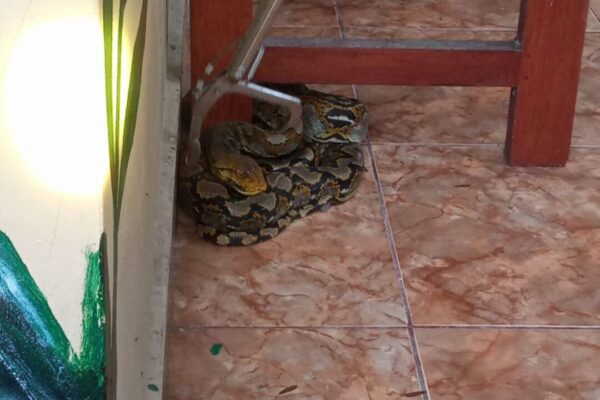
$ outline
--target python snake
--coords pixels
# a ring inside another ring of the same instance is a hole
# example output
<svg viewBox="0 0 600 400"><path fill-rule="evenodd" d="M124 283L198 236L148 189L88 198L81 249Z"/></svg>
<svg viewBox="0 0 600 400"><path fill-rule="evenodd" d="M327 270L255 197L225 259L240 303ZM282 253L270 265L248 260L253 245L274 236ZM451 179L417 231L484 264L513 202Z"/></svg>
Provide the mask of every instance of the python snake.
<svg viewBox="0 0 600 400"><path fill-rule="evenodd" d="M300 97L302 104L303 133L293 130L276 134L271 131L284 126L290 112L284 107L260 101L254 101L252 124L239 121L223 122L201 134L202 159L198 164L179 169L178 196L183 209L195 218L198 232L203 238L220 245L249 245L273 238L293 221L317 210L324 210L335 204L348 200L356 191L364 162L360 143L364 140L368 125L368 114L365 106L356 99L324 93L309 89L303 85L279 85L272 88Z"/></svg>

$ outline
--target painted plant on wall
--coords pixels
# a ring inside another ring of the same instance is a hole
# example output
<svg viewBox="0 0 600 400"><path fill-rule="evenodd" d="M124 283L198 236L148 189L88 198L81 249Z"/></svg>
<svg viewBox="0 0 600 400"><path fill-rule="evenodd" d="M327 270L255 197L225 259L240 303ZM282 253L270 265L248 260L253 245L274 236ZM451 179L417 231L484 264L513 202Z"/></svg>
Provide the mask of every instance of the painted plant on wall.
<svg viewBox="0 0 600 400"><path fill-rule="evenodd" d="M141 86L142 67L144 54L147 10L147 0L141 0L141 14L131 56L127 79L123 79L125 69L124 32L126 0L100 0L102 7L102 23L104 39L108 143L114 230L102 238L99 250L87 252L87 267L82 305L82 335L81 350L76 352L41 291L8 236L0 230L0 400L99 400L116 398L117 354L116 336L117 328L118 236L126 175L133 144ZM111 285L108 282L107 263L102 261L107 248L106 236L113 240ZM121 92L126 100L121 108Z"/></svg>
<svg viewBox="0 0 600 400"><path fill-rule="evenodd" d="M127 81L123 78L124 38L124 25L127 0L102 0L102 14L105 61L105 83L110 176L113 212L112 253L112 293L108 316L109 322L107 374L110 380L108 395L109 399L116 399L117 375L117 313L119 264L118 266L119 232L122 204L128 167L135 134L142 79L142 71L145 46L147 11L147 0L142 1L141 13L130 62L130 73ZM121 98L123 93L127 96L124 111L121 105ZM127 87L122 87L124 82L128 82Z"/></svg>
<svg viewBox="0 0 600 400"><path fill-rule="evenodd" d="M99 400L105 398L104 366L105 362L105 318L104 283L101 251L87 252L87 268L82 306L82 340L80 353L75 353L64 332L52 312L46 300L7 235L0 230L0 399L11 400L31 399L40 400L62 400L66 399Z"/></svg>

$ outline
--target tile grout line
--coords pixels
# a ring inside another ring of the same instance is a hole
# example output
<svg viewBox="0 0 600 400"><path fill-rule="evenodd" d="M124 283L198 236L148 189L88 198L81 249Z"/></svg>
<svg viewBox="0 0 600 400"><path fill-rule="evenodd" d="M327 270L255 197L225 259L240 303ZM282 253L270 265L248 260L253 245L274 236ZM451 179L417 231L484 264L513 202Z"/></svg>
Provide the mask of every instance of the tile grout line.
<svg viewBox="0 0 600 400"><path fill-rule="evenodd" d="M412 315L409 301L400 265L395 242L383 191L369 137L367 135L367 147L371 161L371 165L375 179L380 205L389 246L391 251L394 268L396 270L397 280L406 312L407 324L407 330L409 338L417 375L422 392L422 400L430 400L431 398L425 372L420 353L416 336L413 328Z"/></svg>
<svg viewBox="0 0 600 400"><path fill-rule="evenodd" d="M421 366L420 356L418 350L418 345L412 329L412 318L407 295L404 286L403 279L396 250L386 205L383 195L383 191L378 172L376 167L370 139L367 133L366 144L367 150L369 154L380 205L380 210L383 216L386 235L392 256L393 265L396 272L398 282L406 314L407 324L405 327L408 333L418 378L421 389L426 391L422 400L429 400L430 397L424 371ZM333 2L340 27L340 33L341 39L345 39L346 35L344 29L342 13L337 0L332 0ZM361 99L360 93L357 85L352 85L353 94L357 99Z"/></svg>
<svg viewBox="0 0 600 400"><path fill-rule="evenodd" d="M597 14L593 7L590 6L590 9L589 9L592 15L596 20L596 22L600 24L600 17L598 13ZM590 31L593 32L595 31Z"/></svg>
<svg viewBox="0 0 600 400"><path fill-rule="evenodd" d="M380 210L382 214L386 233L394 267L397 276L397 280L405 309L406 313L408 335L418 380L422 393L422 400L430 400L431 398L424 367L422 361L416 336L413 328L412 315L408 296L404 282L390 220L386 204L382 186L376 164L369 136L367 135L366 141L376 186L380 205ZM360 95L357 87L353 84L353 89L355 97L360 99Z"/></svg>
<svg viewBox="0 0 600 400"><path fill-rule="evenodd" d="M333 25L327 25L323 24L319 25L290 25L278 24L274 24L273 26L272 24L272 29L301 29L305 30L312 29L336 29L340 27L337 24Z"/></svg>
<svg viewBox="0 0 600 400"><path fill-rule="evenodd" d="M343 19L341 9L339 5L338 0L332 0L333 5L335 12L340 35L340 39L345 39L345 28L343 23Z"/></svg>
<svg viewBox="0 0 600 400"><path fill-rule="evenodd" d="M298 330L363 330L384 330L388 329L390 330L405 329L409 327L405 324L391 325L324 325L320 326L300 325L277 325L233 326L216 326L194 325L179 326L179 325L172 324L168 327L173 329L194 330L214 330L218 329L227 330L243 330L262 329L283 330L287 329Z"/></svg>
<svg viewBox="0 0 600 400"><path fill-rule="evenodd" d="M509 33L516 32L516 29L504 28L495 29L489 28L475 28L471 29L461 28L445 28L423 27L406 27L400 28L380 26L373 26L352 25L348 26L343 26L344 30L349 29L353 29L357 30L362 29L375 29L384 30L390 28L403 31L417 31L440 32L464 32L487 33ZM340 28L339 23L335 25L291 25L277 24L273 25L273 28L287 29L331 29ZM596 34L600 33L600 28L587 28L586 33ZM592 11L594 19L598 19L600 24L600 18L595 11ZM337 11L336 13L336 20L337 18ZM331 0L335 2L337 0Z"/></svg>
<svg viewBox="0 0 600 400"><path fill-rule="evenodd" d="M460 142L452 143L453 142L446 143L426 143L404 142L379 142L375 141L370 143L375 146L383 145L390 146L388 145L407 147L482 147L493 148L504 147L504 144L490 143L458 143Z"/></svg>
<svg viewBox="0 0 600 400"><path fill-rule="evenodd" d="M498 143L462 143L458 142L454 143L450 142L448 143L427 143L405 142L379 142L375 141L370 143L374 146L388 146L411 147L468 147L491 148L500 148L504 147L504 144ZM569 147L572 149L600 149L600 144L574 144Z"/></svg>
<svg viewBox="0 0 600 400"><path fill-rule="evenodd" d="M283 330L288 329L301 330L386 330L409 329L408 324L388 325L322 325L318 326L312 325L237 325L230 326L222 325L216 325L212 326L206 325L184 325L169 324L168 329L197 330L250 330L254 329L261 330ZM500 325L488 324L484 325L454 324L413 324L412 329L426 329L472 330L503 330L516 331L520 330L541 331L600 331L600 326L594 325L587 326L577 325Z"/></svg>
<svg viewBox="0 0 600 400"><path fill-rule="evenodd" d="M558 331L571 330L600 331L600 326L596 325L591 325L587 326L583 325L554 325L518 324L513 325L491 324L416 324L412 327L420 329L439 329L470 330L529 330L533 331L540 330L554 330Z"/></svg>
<svg viewBox="0 0 600 400"><path fill-rule="evenodd" d="M380 205L380 210L383 216L386 235L390 249L399 287L406 313L407 325L405 329L408 334L412 354L419 385L422 392L421 397L422 400L430 400L431 398L424 369L421 358L415 333L412 324L412 318L407 294L404 283L392 230L380 180L376 165L369 136L367 133L366 142L367 148L371 161L371 165L379 199ZM340 27L340 34L342 40L346 38L341 9L337 0L332 0L333 2ZM353 93L356 98L360 100L360 94L357 86L352 84Z"/></svg>

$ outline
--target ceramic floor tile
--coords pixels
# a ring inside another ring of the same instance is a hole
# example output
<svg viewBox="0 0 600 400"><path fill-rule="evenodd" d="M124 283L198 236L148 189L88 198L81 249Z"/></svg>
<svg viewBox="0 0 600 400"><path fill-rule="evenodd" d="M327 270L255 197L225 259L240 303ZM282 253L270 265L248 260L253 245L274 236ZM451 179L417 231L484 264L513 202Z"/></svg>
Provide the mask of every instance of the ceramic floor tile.
<svg viewBox="0 0 600 400"><path fill-rule="evenodd" d="M319 38L336 39L340 37L340 28L322 27L273 27L269 32L269 36L275 37L296 38Z"/></svg>
<svg viewBox="0 0 600 400"><path fill-rule="evenodd" d="M284 1L274 21L273 26L278 27L337 27L339 26L334 5L332 0L295 0L293 1Z"/></svg>
<svg viewBox="0 0 600 400"><path fill-rule="evenodd" d="M542 400L600 400L600 331L522 331L417 329L416 333L432 400L510 400L519 399Z"/></svg>
<svg viewBox="0 0 600 400"><path fill-rule="evenodd" d="M462 0L432 0L410 1L386 0L365 1L361 0L339 0L342 14L344 27L368 26L387 27L449 29L516 29L518 22L520 0L507 0L503 1L491 0L481 0L474 2L466 2Z"/></svg>
<svg viewBox="0 0 600 400"><path fill-rule="evenodd" d="M203 241L195 235L192 222L181 213L177 230L175 257L177 266L172 286L173 306L172 323L178 326L284 326L391 325L405 324L406 319L372 175L367 171L356 196L342 205L334 206L325 212L318 212L295 222L275 239L254 246L242 248L220 247ZM370 158L365 164L370 171Z"/></svg>
<svg viewBox="0 0 600 400"><path fill-rule="evenodd" d="M600 8L597 4L597 0L592 0L592 5L596 4L595 8L593 7L591 8L588 16L586 32L600 32L600 13L599 15L598 11ZM596 1L596 3L593 2Z"/></svg>
<svg viewBox="0 0 600 400"><path fill-rule="evenodd" d="M367 105L369 110L370 126L369 135L373 143L398 143L431 144L456 143L469 144L504 144L506 135L510 90L506 88L489 88L411 87L361 86L360 90L361 98ZM600 118L600 71L585 66L582 75L572 140L574 146L600 146L600 130L598 122Z"/></svg>
<svg viewBox="0 0 600 400"><path fill-rule="evenodd" d="M577 112L583 114L588 114L592 113L600 115L600 33L587 33L582 63L582 66L577 104ZM595 139L594 144L600 144L600 138L597 132L593 138L590 137L589 139Z"/></svg>
<svg viewBox="0 0 600 400"><path fill-rule="evenodd" d="M420 147L380 145L374 147L375 157L386 194L386 202L412 310L413 320L416 324L501 324L600 325L600 270L598 266L600 253L600 149L574 149L566 168L509 168L504 164L501 146L475 147Z"/></svg>
<svg viewBox="0 0 600 400"><path fill-rule="evenodd" d="M367 26L365 27L348 27L344 28L345 37L350 38L375 39L405 39L428 40L514 40L516 37L516 31L512 29L498 30L453 29L408 28L404 27L375 27Z"/></svg>
<svg viewBox="0 0 600 400"><path fill-rule="evenodd" d="M368 105L370 121L369 135L373 143L503 143L506 131L510 90L506 88L475 88L380 86L363 86L359 88L361 99Z"/></svg>
<svg viewBox="0 0 600 400"><path fill-rule="evenodd" d="M402 399L418 396L419 389L407 334L402 330L318 330L211 329L207 330L174 330L170 332L167 354L167 398L171 400L243 400L280 398L303 400L331 400Z"/></svg>
<svg viewBox="0 0 600 400"><path fill-rule="evenodd" d="M591 0L591 13L594 18L597 22L599 25L600 23L600 0Z"/></svg>
<svg viewBox="0 0 600 400"><path fill-rule="evenodd" d="M600 113L582 113L576 115L574 123L572 142L575 146L600 146Z"/></svg>
<svg viewBox="0 0 600 400"><path fill-rule="evenodd" d="M339 0L343 26L348 27L366 26L443 29L500 30L511 30L516 31L519 17L520 0L507 0L503 1L491 0L482 0L475 2L465 2L461 0L426 0L416 1L378 0L366 2L361 0ZM600 27L600 23L591 11L588 16L587 27L588 31L597 31Z"/></svg>
<svg viewBox="0 0 600 400"><path fill-rule="evenodd" d="M506 88L475 88L380 86L360 86L361 99L369 106L370 124L369 134L373 143L455 143L478 144L503 144L505 140L507 123L510 90ZM577 113L573 136L573 145L600 145L600 131L595 123L600 117L600 33L587 33L577 106ZM391 31L379 30L380 34L386 35ZM370 35L373 30L369 30L365 35Z"/></svg>

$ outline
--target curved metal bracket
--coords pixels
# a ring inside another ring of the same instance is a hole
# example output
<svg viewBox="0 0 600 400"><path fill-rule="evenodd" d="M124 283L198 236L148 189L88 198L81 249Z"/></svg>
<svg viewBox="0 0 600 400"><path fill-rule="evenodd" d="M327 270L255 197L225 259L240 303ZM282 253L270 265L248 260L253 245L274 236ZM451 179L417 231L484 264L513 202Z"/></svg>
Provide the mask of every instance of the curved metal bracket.
<svg viewBox="0 0 600 400"><path fill-rule="evenodd" d="M223 75L204 87L204 81L198 81L197 87L194 91L195 102L193 110L187 149L186 160L186 165L193 165L199 161L201 148L200 137L203 123L209 111L219 98L224 95L230 93L236 93L246 95L256 99L288 107L290 111L290 118L285 126L281 129L273 132L275 134L279 132L285 132L291 128L302 131L303 127L302 122L302 106L299 98L280 92L276 91L260 85L244 81L232 81L225 75Z"/></svg>
<svg viewBox="0 0 600 400"><path fill-rule="evenodd" d="M200 157L201 144L200 137L203 123L208 112L219 98L225 94L232 93L242 94L257 99L288 107L290 111L290 118L287 123L282 129L273 131L273 133L284 132L292 128L302 131L302 106L299 98L248 82L254 74L262 58L264 51L262 43L283 0L262 0L253 20L238 49L227 71L206 86L204 80L199 80L193 93L195 100L192 117L186 157L187 166L197 163Z"/></svg>

